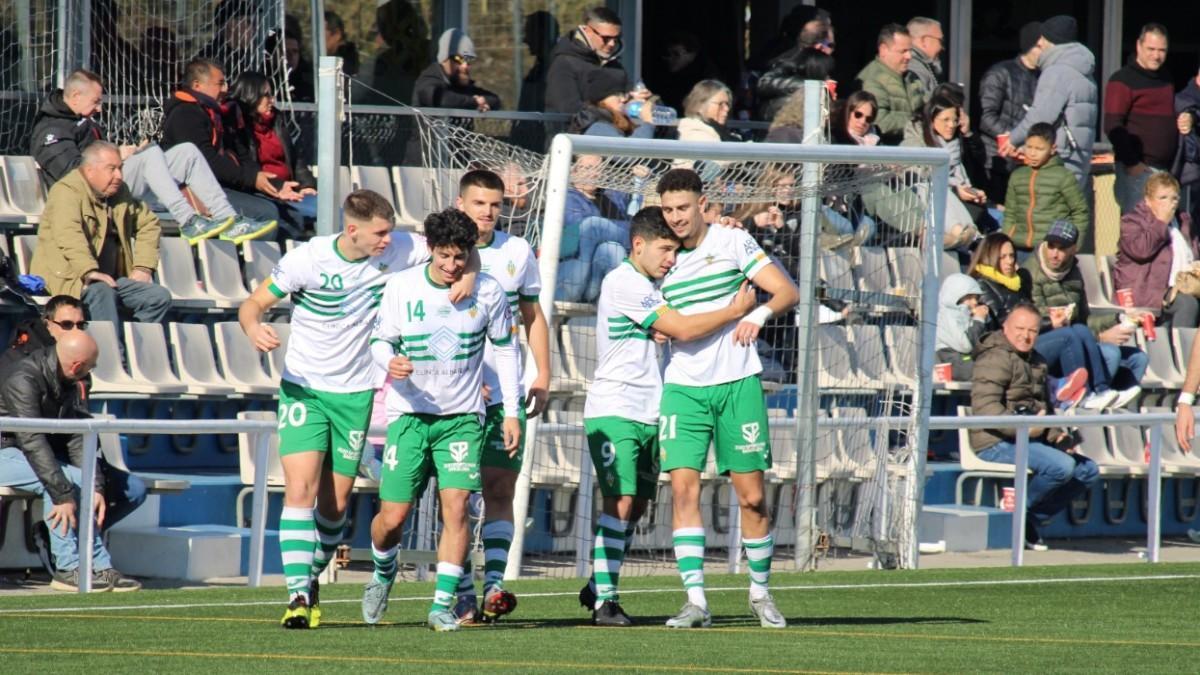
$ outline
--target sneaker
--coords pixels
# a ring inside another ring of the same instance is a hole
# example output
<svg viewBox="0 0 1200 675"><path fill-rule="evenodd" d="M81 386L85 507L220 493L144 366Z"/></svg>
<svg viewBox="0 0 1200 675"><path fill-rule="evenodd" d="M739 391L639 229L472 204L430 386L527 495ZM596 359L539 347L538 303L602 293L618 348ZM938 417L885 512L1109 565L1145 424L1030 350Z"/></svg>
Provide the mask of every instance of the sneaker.
<svg viewBox="0 0 1200 675"><path fill-rule="evenodd" d="M485 623L493 623L503 616L512 613L517 605L517 599L514 594L506 590L494 588L486 594L482 606L482 613L481 620Z"/></svg>
<svg viewBox="0 0 1200 675"><path fill-rule="evenodd" d="M309 599L310 611L309 628L318 628L320 621L321 611L319 605L319 580L315 577L310 580Z"/></svg>
<svg viewBox="0 0 1200 675"><path fill-rule="evenodd" d="M665 625L670 628L688 629L689 628L706 628L711 627L712 623L711 614L707 608L702 608L690 602L686 602L683 606L678 614L667 621Z"/></svg>
<svg viewBox="0 0 1200 675"><path fill-rule="evenodd" d="M302 595L297 595L289 604L281 620L282 627L286 629L308 629L310 625L310 612L307 601Z"/></svg>
<svg viewBox="0 0 1200 675"><path fill-rule="evenodd" d="M432 631L439 632L448 632L460 630L460 626L456 619L454 614L448 609L437 609L430 612L427 619L428 626Z"/></svg>
<svg viewBox="0 0 1200 675"><path fill-rule="evenodd" d="M1104 392L1094 392L1086 397L1080 402L1079 406L1087 410L1098 411L1111 407L1119 395L1117 391L1111 389Z"/></svg>
<svg viewBox="0 0 1200 675"><path fill-rule="evenodd" d="M579 592L578 597L580 605L590 611L595 610L595 604L597 599L595 590L589 581Z"/></svg>
<svg viewBox="0 0 1200 675"><path fill-rule="evenodd" d="M827 233L824 232L819 235L819 244L820 248L830 251L836 251L854 243L855 237L853 234L841 235L843 234Z"/></svg>
<svg viewBox="0 0 1200 675"><path fill-rule="evenodd" d="M1187 535L1190 540L1195 543L1200 543L1200 530L1192 529L1189 528L1187 531Z"/></svg>
<svg viewBox="0 0 1200 675"><path fill-rule="evenodd" d="M1039 531L1036 519L1031 515L1026 515L1025 546L1026 550L1035 551L1047 551L1048 547L1044 542Z"/></svg>
<svg viewBox="0 0 1200 675"><path fill-rule="evenodd" d="M76 569L68 571L57 570L51 578L50 589L69 592L79 592L79 572L77 567ZM112 585L98 573L93 572L93 576L91 593L113 591Z"/></svg>
<svg viewBox="0 0 1200 675"><path fill-rule="evenodd" d="M1059 402L1059 409L1068 410L1078 405L1087 393L1086 389L1088 374L1085 368L1078 368L1061 380L1054 396Z"/></svg>
<svg viewBox="0 0 1200 675"><path fill-rule="evenodd" d="M772 597L769 594L759 598L751 598L749 603L752 614L760 620L760 625L765 628L785 628L787 625L786 619L777 608Z"/></svg>
<svg viewBox="0 0 1200 675"><path fill-rule="evenodd" d="M599 626L613 626L622 627L634 625L632 621L617 602L613 600L605 600L598 609L593 610L592 617L592 624Z"/></svg>
<svg viewBox="0 0 1200 675"><path fill-rule="evenodd" d="M141 582L129 577L126 577L113 567L97 572L96 576L103 579L110 585L113 592L130 592L140 590L142 586Z"/></svg>
<svg viewBox="0 0 1200 675"><path fill-rule="evenodd" d="M480 623L480 615L476 596L472 595L459 596L452 610L457 622L461 625L474 625Z"/></svg>
<svg viewBox="0 0 1200 675"><path fill-rule="evenodd" d="M382 618L387 608L390 591L392 583L382 583L373 578L365 587L362 603L362 614L364 622L371 625L377 624Z"/></svg>
<svg viewBox="0 0 1200 675"><path fill-rule="evenodd" d="M205 217L197 213L192 215L187 221L180 225L180 234L189 244L194 246L201 241L218 235L226 231L237 220L233 215L223 219L218 219Z"/></svg>
<svg viewBox="0 0 1200 675"><path fill-rule="evenodd" d="M273 231L277 226L277 220L270 220L260 221L240 216L237 221L220 235L221 240L230 241L239 246L246 241L257 239Z"/></svg>
<svg viewBox="0 0 1200 675"><path fill-rule="evenodd" d="M1141 386L1135 385L1126 389L1118 391L1118 394L1112 406L1114 409L1125 409L1139 397L1142 391Z"/></svg>

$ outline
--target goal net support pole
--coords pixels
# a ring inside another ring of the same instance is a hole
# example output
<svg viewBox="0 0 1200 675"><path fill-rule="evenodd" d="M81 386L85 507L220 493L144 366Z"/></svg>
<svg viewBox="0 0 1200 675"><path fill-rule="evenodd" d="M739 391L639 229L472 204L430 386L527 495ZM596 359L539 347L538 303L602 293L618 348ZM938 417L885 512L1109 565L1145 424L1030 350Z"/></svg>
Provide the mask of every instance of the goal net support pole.
<svg viewBox="0 0 1200 675"><path fill-rule="evenodd" d="M341 201L346 196L338 194L341 165L342 127L344 118L343 71L343 61L342 57L322 56L319 61L318 94L318 109L322 112L318 117L317 139L318 161L318 193L323 197L318 200L316 230L317 235L332 234L341 230Z"/></svg>

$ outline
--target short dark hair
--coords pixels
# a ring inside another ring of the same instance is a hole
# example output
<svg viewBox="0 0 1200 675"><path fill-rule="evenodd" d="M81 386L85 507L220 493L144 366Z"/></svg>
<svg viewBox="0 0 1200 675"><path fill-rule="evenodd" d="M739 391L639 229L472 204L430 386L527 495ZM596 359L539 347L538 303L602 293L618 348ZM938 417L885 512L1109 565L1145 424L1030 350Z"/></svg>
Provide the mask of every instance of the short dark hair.
<svg viewBox="0 0 1200 675"><path fill-rule="evenodd" d="M503 181L499 175L492 171L484 169L475 169L464 174L460 180L459 185L459 194L462 195L467 189L472 186L490 190L496 190L503 193L505 188Z"/></svg>
<svg viewBox="0 0 1200 675"><path fill-rule="evenodd" d="M345 217L356 221L367 222L377 217L391 222L394 217L394 210L391 204L381 195L371 190L361 189L349 193L344 201L343 210Z"/></svg>
<svg viewBox="0 0 1200 675"><path fill-rule="evenodd" d="M1146 35L1151 33L1159 35L1165 39L1169 39L1168 30L1163 24L1156 22L1151 22L1142 26L1139 33L1138 41L1140 42Z"/></svg>
<svg viewBox="0 0 1200 675"><path fill-rule="evenodd" d="M601 23L621 26L622 22L618 14L612 10L604 6L594 6L585 9L583 16L583 23Z"/></svg>
<svg viewBox="0 0 1200 675"><path fill-rule="evenodd" d="M187 63L184 68L183 85L190 88L192 83L203 79L207 79L213 69L215 69L223 72L223 67L217 61L206 58L195 58Z"/></svg>
<svg viewBox="0 0 1200 675"><path fill-rule="evenodd" d="M52 319L58 309L65 306L81 310L83 310L83 303L78 299L68 295L61 294L54 296L48 301L43 310L43 317L47 319Z"/></svg>
<svg viewBox="0 0 1200 675"><path fill-rule="evenodd" d="M885 43L889 44L894 40L896 35L911 36L906 27L897 23L888 23L880 30L877 41L877 46Z"/></svg>
<svg viewBox="0 0 1200 675"><path fill-rule="evenodd" d="M667 192L687 191L703 195L703 182L697 173L691 169L677 168L668 171L661 177L656 187L656 192L661 195Z"/></svg>
<svg viewBox="0 0 1200 675"><path fill-rule="evenodd" d="M429 214L424 221L424 233L429 250L448 247L454 247L463 252L468 252L475 246L478 235L478 229L473 220L465 213L455 208L449 208Z"/></svg>
<svg viewBox="0 0 1200 675"><path fill-rule="evenodd" d="M324 13L324 21L326 28L345 33L345 25L343 20L337 12L330 10L326 10Z"/></svg>
<svg viewBox="0 0 1200 675"><path fill-rule="evenodd" d="M649 206L641 209L633 216L630 225L630 244L635 237L641 237L648 241L660 239L667 239L679 243L680 239L668 225L659 206Z"/></svg>
<svg viewBox="0 0 1200 675"><path fill-rule="evenodd" d="M1056 133L1052 124L1044 122L1040 122L1032 125L1026 135L1027 139L1034 137L1041 138L1054 145L1056 138Z"/></svg>

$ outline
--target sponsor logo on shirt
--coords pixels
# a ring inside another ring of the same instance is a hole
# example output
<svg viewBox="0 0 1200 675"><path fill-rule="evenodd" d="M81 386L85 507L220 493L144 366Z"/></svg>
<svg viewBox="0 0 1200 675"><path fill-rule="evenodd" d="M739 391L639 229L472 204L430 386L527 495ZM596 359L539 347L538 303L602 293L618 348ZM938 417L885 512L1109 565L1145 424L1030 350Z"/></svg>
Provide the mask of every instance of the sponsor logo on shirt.
<svg viewBox="0 0 1200 675"><path fill-rule="evenodd" d="M59 139L52 134L47 134L44 141L44 145L48 146L57 143Z"/></svg>
<svg viewBox="0 0 1200 675"><path fill-rule="evenodd" d="M467 461L469 454L469 442L452 442L448 444L449 452L453 461L446 464L446 470L450 472L458 472L471 474L477 470L476 464Z"/></svg>
<svg viewBox="0 0 1200 675"><path fill-rule="evenodd" d="M745 444L735 446L737 450L744 454L751 454L760 453L765 449L765 444L759 440L761 431L759 422L749 422L741 425L741 434Z"/></svg>
<svg viewBox="0 0 1200 675"><path fill-rule="evenodd" d="M655 293L644 297L641 302L641 307L648 310L656 307L661 303Z"/></svg>
<svg viewBox="0 0 1200 675"><path fill-rule="evenodd" d="M358 462L361 458L362 451L361 446L361 439L359 447L349 449L342 447L337 447L336 452L346 460L353 462Z"/></svg>
<svg viewBox="0 0 1200 675"><path fill-rule="evenodd" d="M746 253L752 255L758 253L761 249L758 243L752 239L747 239L744 243L744 249Z"/></svg>

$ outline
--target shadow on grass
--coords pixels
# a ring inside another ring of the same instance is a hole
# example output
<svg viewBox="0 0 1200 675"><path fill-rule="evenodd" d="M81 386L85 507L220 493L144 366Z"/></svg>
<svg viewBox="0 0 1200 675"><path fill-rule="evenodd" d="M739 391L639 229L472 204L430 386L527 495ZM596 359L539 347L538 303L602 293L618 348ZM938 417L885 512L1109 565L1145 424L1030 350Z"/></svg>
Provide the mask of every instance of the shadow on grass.
<svg viewBox="0 0 1200 675"><path fill-rule="evenodd" d="M880 625L957 625L986 624L990 621L965 617L886 617L795 617L787 619L789 627L873 626ZM588 617L535 620L517 620L501 621L494 624L475 624L462 627L462 631L500 631L538 629L571 629L592 626ZM319 630L342 630L369 629L378 630L401 629L428 629L424 621L385 621L373 626L360 622L322 622ZM713 626L723 628L758 628L758 621L750 617L714 617ZM644 627L661 628L671 616L633 616L634 628Z"/></svg>

